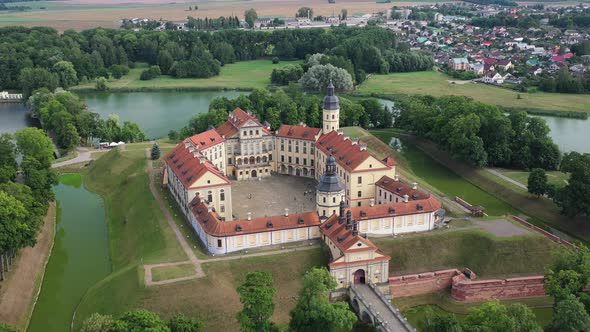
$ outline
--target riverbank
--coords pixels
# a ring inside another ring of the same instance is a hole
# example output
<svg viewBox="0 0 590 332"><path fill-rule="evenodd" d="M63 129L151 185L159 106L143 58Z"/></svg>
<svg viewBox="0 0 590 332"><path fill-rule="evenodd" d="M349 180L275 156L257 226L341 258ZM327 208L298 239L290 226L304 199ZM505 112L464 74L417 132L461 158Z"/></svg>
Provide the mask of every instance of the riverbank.
<svg viewBox="0 0 590 332"><path fill-rule="evenodd" d="M38 236L36 246L24 248L18 255L10 272L8 272L6 280L0 283L0 321L16 327L25 330L27 326L38 296L43 279L45 270L54 241L58 208L56 203L52 202L49 206L48 212L44 219L44 223Z"/></svg>
<svg viewBox="0 0 590 332"><path fill-rule="evenodd" d="M481 84L450 84L446 75L436 71L426 71L424 72L396 73L383 75L372 75L356 89L354 95L371 95L383 97L388 96L431 95L437 97L451 95L461 95L470 97L478 101L508 109L519 109L532 111L541 110L555 115L562 111L571 112L581 112L590 114L590 94L565 94L538 92L534 93L518 92L498 87Z"/></svg>
<svg viewBox="0 0 590 332"><path fill-rule="evenodd" d="M146 69L144 64L130 70L128 74L119 79L110 78L107 85L110 92L134 92L189 91L222 91L227 90L246 91L250 91L255 88L267 88L271 83L270 78L272 70L276 68L280 68L292 64L299 64L303 61L282 61L277 64L273 64L269 58L264 60L242 61L226 65L222 67L219 75L208 78L175 78L168 75L161 75L160 77L150 80L140 80L141 72ZM85 92L96 91L94 82L89 82L69 88L73 92Z"/></svg>

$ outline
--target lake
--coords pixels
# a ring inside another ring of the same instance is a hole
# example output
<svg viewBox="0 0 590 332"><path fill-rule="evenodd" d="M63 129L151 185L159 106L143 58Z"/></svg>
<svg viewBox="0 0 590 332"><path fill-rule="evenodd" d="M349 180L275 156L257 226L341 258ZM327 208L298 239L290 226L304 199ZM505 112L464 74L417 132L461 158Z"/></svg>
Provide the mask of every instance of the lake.
<svg viewBox="0 0 590 332"><path fill-rule="evenodd" d="M105 119L111 114L118 114L122 123L126 120L136 122L144 131L148 138L158 138L166 136L171 129L177 130L186 125L193 116L207 111L211 100L217 97L226 97L232 99L246 92L230 91L199 91L197 92L144 92L122 93L88 93L80 94L88 104L90 111L98 113Z"/></svg>
<svg viewBox="0 0 590 332"><path fill-rule="evenodd" d="M105 216L105 210L102 198L86 189L79 174L68 174L60 177L60 183L53 188L59 208L55 241L45 272L40 294L30 321L28 332L58 332L69 331L73 314L79 302L87 290L110 273L111 269L108 234Z"/></svg>
<svg viewBox="0 0 590 332"><path fill-rule="evenodd" d="M0 103L0 133L13 133L19 129L30 126L32 125L32 121L28 116L26 111L26 107L22 104L14 103Z"/></svg>

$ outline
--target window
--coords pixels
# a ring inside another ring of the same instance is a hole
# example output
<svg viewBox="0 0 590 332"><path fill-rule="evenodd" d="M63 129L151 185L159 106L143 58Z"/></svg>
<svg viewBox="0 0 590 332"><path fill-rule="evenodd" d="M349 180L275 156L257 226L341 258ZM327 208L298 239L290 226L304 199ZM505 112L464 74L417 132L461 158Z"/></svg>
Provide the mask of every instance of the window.
<svg viewBox="0 0 590 332"><path fill-rule="evenodd" d="M362 197L362 192L360 191L357 192L357 197L360 197L358 198Z"/></svg>
<svg viewBox="0 0 590 332"><path fill-rule="evenodd" d="M208 197L207 195L208 199L207 198L208 202L212 202L213 194L212 196L212 191L208 191Z"/></svg>
<svg viewBox="0 0 590 332"><path fill-rule="evenodd" d="M217 241L217 245L220 249L222 246L222 241L223 240L219 239Z"/></svg>
<svg viewBox="0 0 590 332"><path fill-rule="evenodd" d="M288 158L288 162L291 163L292 163L292 158L290 155Z"/></svg>
<svg viewBox="0 0 590 332"><path fill-rule="evenodd" d="M335 115L333 113L332 115L332 120L336 119L335 118Z"/></svg>
<svg viewBox="0 0 590 332"><path fill-rule="evenodd" d="M307 159L305 158L303 158L303 165L307 165Z"/></svg>
<svg viewBox="0 0 590 332"><path fill-rule="evenodd" d="M274 155L270 154L269 157L269 161L272 161L272 156Z"/></svg>
<svg viewBox="0 0 590 332"><path fill-rule="evenodd" d="M249 135L253 135L253 131L251 129L249 132Z"/></svg>
<svg viewBox="0 0 590 332"><path fill-rule="evenodd" d="M231 165L233 164L233 161L231 157L229 158L228 159L228 164Z"/></svg>
<svg viewBox="0 0 590 332"><path fill-rule="evenodd" d="M361 202L358 202L357 205L359 208L361 206Z"/></svg>
<svg viewBox="0 0 590 332"><path fill-rule="evenodd" d="M362 184L362 176L359 176L357 180L358 185L359 184Z"/></svg>
<svg viewBox="0 0 590 332"><path fill-rule="evenodd" d="M210 184L210 180L207 180L207 184Z"/></svg>
<svg viewBox="0 0 590 332"><path fill-rule="evenodd" d="M313 159L310 159L310 165L313 165L314 161Z"/></svg>
<svg viewBox="0 0 590 332"><path fill-rule="evenodd" d="M299 164L299 157L296 157L296 164Z"/></svg>
<svg viewBox="0 0 590 332"><path fill-rule="evenodd" d="M225 212L225 206L224 205L220 205L220 210L221 212Z"/></svg>
<svg viewBox="0 0 590 332"><path fill-rule="evenodd" d="M299 146L296 146L295 148L295 152L298 153L299 153Z"/></svg>
<svg viewBox="0 0 590 332"><path fill-rule="evenodd" d="M259 130L257 130L255 131L256 135L259 135Z"/></svg>
<svg viewBox="0 0 590 332"><path fill-rule="evenodd" d="M326 197L323 197L323 203L326 203Z"/></svg>
<svg viewBox="0 0 590 332"><path fill-rule="evenodd" d="M288 147L288 152L292 152L292 148L290 144Z"/></svg>
<svg viewBox="0 0 590 332"><path fill-rule="evenodd" d="M284 144L281 144L280 151L284 151Z"/></svg>
<svg viewBox="0 0 590 332"><path fill-rule="evenodd" d="M333 197L333 203L336 203L336 197Z"/></svg>
<svg viewBox="0 0 590 332"><path fill-rule="evenodd" d="M223 189L221 190L220 191L220 201L224 201L225 199L225 194Z"/></svg>
<svg viewBox="0 0 590 332"><path fill-rule="evenodd" d="M282 162L286 161L284 160L285 158L284 157L286 156L282 155L281 156L281 162Z"/></svg>

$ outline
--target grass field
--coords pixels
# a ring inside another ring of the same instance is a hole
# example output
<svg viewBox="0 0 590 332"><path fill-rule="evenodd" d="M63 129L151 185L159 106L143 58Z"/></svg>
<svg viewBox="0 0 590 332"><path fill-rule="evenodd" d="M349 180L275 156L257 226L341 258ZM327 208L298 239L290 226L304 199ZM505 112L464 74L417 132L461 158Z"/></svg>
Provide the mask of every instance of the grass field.
<svg viewBox="0 0 590 332"><path fill-rule="evenodd" d="M546 172L549 183L558 187L562 187L566 185L569 178L569 174L557 171L548 171ZM505 175L516 181L526 185L528 184L528 177L530 172L526 171L507 169L499 169L500 172Z"/></svg>
<svg viewBox="0 0 590 332"><path fill-rule="evenodd" d="M538 274L544 274L547 268L552 261L554 252L560 248L557 244L535 233L524 235L508 237L495 237L482 230L467 229L448 232L431 233L396 239L372 238L373 242L386 254L391 256L390 267L390 275L398 275L424 272L443 269L469 267L480 277L508 276Z"/></svg>
<svg viewBox="0 0 590 332"><path fill-rule="evenodd" d="M155 263L186 260L187 258L176 240L172 230L168 226L148 187L148 176L145 170L146 164L145 151L140 150L121 153L118 149L114 149L92 163L85 177L85 182L88 187L102 196L106 207L112 263L114 271L136 262Z"/></svg>
<svg viewBox="0 0 590 332"><path fill-rule="evenodd" d="M302 63L299 61L283 61L278 64L272 64L271 60L255 60L238 62L221 67L220 75L209 78L196 79L192 78L180 79L165 75L155 79L147 81L143 81L139 79L141 72L146 68L142 67L132 69L129 73L118 80L114 79L110 79L108 84L111 91L140 91L144 90L155 91L182 89L196 89L210 90L233 89L240 89L249 90L255 88L265 88L271 84L270 79L270 75L273 69L282 67L291 64ZM72 87L71 90L90 89L95 89L95 83L92 82Z"/></svg>
<svg viewBox="0 0 590 332"><path fill-rule="evenodd" d="M168 266L158 267L152 268L152 280L155 281L167 280L176 278L185 277L195 274L195 268L193 264L184 264L182 265Z"/></svg>
<svg viewBox="0 0 590 332"><path fill-rule="evenodd" d="M521 108L529 108L564 111L578 111L590 113L590 94L562 94L541 92L535 93L520 93L522 99L517 99L518 93L511 90L480 84L454 84L448 83L449 77L437 71L428 71L426 72L396 73L385 75L373 75L360 86L355 93L359 94L424 95L442 96L449 95L464 95L485 103L508 107Z"/></svg>
<svg viewBox="0 0 590 332"><path fill-rule="evenodd" d="M448 292L442 292L438 293L424 294L410 297L396 298L392 301L399 307L402 308L404 314L412 325L416 327L420 326L420 322L426 318L429 310L439 314L448 313L455 314L459 321L464 320L470 309L480 305L483 303L471 303L461 302L453 300ZM549 297L532 297L534 298L512 299L499 301L506 305L517 303L525 304L531 308L536 317L537 322L542 326L546 326L550 323L553 316L552 306L553 300Z"/></svg>

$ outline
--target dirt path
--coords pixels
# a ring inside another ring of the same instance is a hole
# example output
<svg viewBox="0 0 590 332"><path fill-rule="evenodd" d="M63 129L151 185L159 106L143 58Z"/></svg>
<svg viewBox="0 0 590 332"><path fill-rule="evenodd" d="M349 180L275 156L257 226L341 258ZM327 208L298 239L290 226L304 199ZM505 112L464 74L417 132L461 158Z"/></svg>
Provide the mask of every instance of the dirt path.
<svg viewBox="0 0 590 332"><path fill-rule="evenodd" d="M54 241L56 209L55 203L51 203L47 215L44 219L44 223L37 239L37 244L33 247L28 247L23 249L17 258L6 280L0 283L0 321L20 328L25 329L28 324L28 320L32 311L40 289L45 268Z"/></svg>

